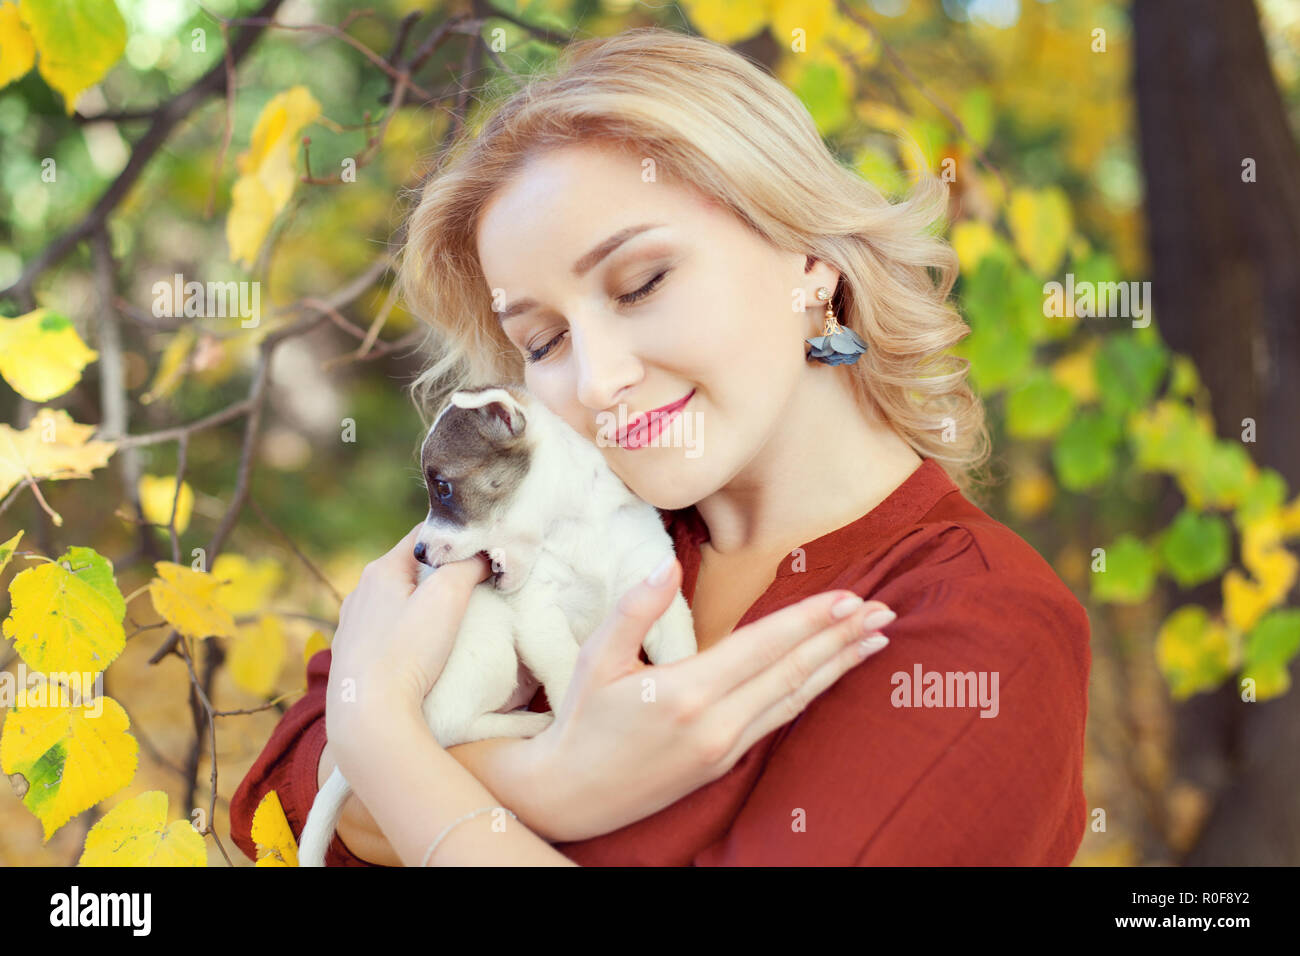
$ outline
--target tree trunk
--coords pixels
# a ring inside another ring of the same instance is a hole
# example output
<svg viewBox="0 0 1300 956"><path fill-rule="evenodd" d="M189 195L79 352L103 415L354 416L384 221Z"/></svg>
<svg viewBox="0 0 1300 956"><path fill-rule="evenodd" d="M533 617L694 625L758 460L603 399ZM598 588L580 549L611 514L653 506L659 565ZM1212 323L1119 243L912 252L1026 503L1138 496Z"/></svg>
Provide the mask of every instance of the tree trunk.
<svg viewBox="0 0 1300 956"><path fill-rule="evenodd" d="M1300 488L1300 387L1300 177L1300 156L1271 70L1254 5L1246 0L1133 0L1135 79L1155 314L1169 347L1192 358L1209 390L1219 436L1242 441L1243 418L1255 421L1257 441L1245 447L1259 465L1275 467L1286 479L1292 495ZM1193 865L1272 865L1300 863L1300 667L1292 665L1293 688L1283 697L1266 703L1242 703L1233 685L1175 707L1176 775L1211 789L1215 806L1184 862Z"/></svg>

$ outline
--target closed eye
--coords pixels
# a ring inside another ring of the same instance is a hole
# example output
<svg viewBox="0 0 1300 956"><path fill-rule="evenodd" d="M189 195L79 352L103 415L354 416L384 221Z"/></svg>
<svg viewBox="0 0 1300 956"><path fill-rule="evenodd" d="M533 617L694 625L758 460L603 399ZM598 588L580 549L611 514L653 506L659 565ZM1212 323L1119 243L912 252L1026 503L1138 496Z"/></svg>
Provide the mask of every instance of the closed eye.
<svg viewBox="0 0 1300 956"><path fill-rule="evenodd" d="M620 304L631 305L654 292L659 286L670 270L666 269L654 277L642 287L630 293L617 297ZM541 361L567 335L567 331L560 333L538 349L527 351L525 355L525 361L529 364Z"/></svg>
<svg viewBox="0 0 1300 956"><path fill-rule="evenodd" d="M667 274L668 270L664 270L651 279L645 286L631 293L618 297L619 301L624 304L631 304L648 295L655 290L663 279Z"/></svg>

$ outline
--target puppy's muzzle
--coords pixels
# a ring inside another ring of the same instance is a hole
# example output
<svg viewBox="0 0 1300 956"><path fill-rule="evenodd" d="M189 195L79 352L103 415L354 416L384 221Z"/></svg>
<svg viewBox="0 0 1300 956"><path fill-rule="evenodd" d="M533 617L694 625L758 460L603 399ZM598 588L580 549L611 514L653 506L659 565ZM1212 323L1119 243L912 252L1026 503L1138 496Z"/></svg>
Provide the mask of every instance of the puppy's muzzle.
<svg viewBox="0 0 1300 956"><path fill-rule="evenodd" d="M488 579L494 587L499 583L501 576L504 571L504 566L500 560L484 550L477 553L489 561L492 573ZM419 542L414 546L413 555L417 561L435 568L440 567L440 562L430 557L427 547L424 542ZM442 554L446 553L449 547L444 547Z"/></svg>

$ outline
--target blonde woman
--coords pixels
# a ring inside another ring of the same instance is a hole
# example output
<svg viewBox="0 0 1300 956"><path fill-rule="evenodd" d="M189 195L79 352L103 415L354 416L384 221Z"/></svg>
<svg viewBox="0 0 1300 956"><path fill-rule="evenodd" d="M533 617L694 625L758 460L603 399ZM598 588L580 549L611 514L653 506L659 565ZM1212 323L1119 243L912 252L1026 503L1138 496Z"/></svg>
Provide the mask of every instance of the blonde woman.
<svg viewBox="0 0 1300 956"><path fill-rule="evenodd" d="M533 80L457 143L421 189L403 248L400 279L411 309L432 326L433 361L412 388L426 421L454 387L518 381L600 450L633 492L660 509L678 550L662 581L638 585L584 647L579 671L550 728L531 740L488 740L442 750L422 722L419 704L440 671L473 586L489 573L481 557L444 566L417 589L411 534L368 567L344 606L332 647L309 662L310 693L289 711L231 802L236 841L252 856L251 815L265 791L276 789L298 834L318 787L338 763L355 788L326 861L335 865L582 864L690 865L1069 864L1085 829L1082 760L1090 661L1088 620L1080 605L1032 547L967 501L958 485L988 454L982 407L949 349L967 330L949 301L957 257L930 227L944 214L945 186L930 176L894 205L832 157L800 101L771 75L721 44L652 27L573 44L554 76ZM676 665L651 669L638 654L641 639L680 585L694 612L701 653ZM670 441L602 441L601 421L665 409L676 411L676 434L698 436L697 452ZM511 705L549 709L535 682L525 682ZM806 348L838 322L840 351ZM369 690L357 703L342 703L345 678Z"/></svg>

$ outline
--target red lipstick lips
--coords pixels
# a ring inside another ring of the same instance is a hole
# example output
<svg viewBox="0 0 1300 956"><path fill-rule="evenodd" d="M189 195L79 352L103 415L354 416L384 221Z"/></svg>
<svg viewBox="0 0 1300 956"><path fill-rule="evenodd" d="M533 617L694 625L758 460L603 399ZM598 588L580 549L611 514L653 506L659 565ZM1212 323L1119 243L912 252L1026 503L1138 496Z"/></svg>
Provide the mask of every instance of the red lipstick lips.
<svg viewBox="0 0 1300 956"><path fill-rule="evenodd" d="M629 422L626 427L618 432L616 439L618 445L625 448L636 448L643 447L653 441L659 433L684 407L695 393L694 388L690 393L673 403L650 411Z"/></svg>

